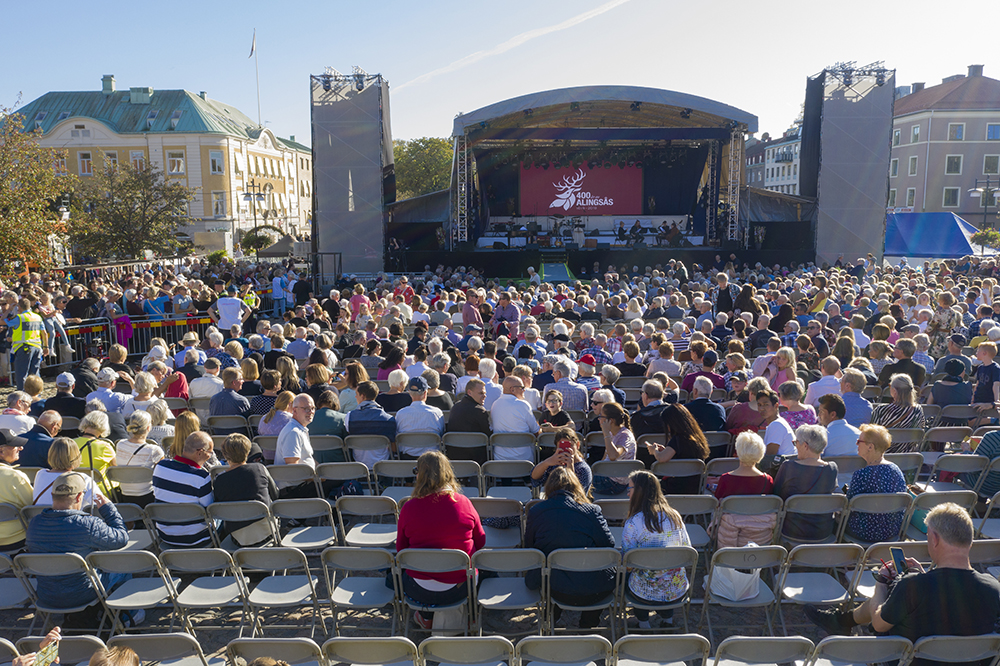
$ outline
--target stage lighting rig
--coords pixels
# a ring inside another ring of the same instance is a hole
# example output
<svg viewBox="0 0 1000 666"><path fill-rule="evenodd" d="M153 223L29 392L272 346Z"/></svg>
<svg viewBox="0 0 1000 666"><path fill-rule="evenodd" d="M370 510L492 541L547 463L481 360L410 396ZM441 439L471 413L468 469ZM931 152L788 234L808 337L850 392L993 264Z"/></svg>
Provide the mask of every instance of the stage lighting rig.
<svg viewBox="0 0 1000 666"><path fill-rule="evenodd" d="M360 92L364 89L368 77L368 73L359 66L356 65L352 67L352 73L354 80L355 89Z"/></svg>
<svg viewBox="0 0 1000 666"><path fill-rule="evenodd" d="M684 108L680 113L680 117L684 119L689 119L691 115L692 111L692 109L688 108Z"/></svg>
<svg viewBox="0 0 1000 666"><path fill-rule="evenodd" d="M845 86L852 87L862 79L873 78L876 86L883 86L894 70L885 68L884 61L876 61L860 67L855 61L836 62L833 66L827 67L824 71L839 79Z"/></svg>
<svg viewBox="0 0 1000 666"><path fill-rule="evenodd" d="M633 101L630 106L630 110L634 112L638 112L641 111L641 101Z"/></svg>

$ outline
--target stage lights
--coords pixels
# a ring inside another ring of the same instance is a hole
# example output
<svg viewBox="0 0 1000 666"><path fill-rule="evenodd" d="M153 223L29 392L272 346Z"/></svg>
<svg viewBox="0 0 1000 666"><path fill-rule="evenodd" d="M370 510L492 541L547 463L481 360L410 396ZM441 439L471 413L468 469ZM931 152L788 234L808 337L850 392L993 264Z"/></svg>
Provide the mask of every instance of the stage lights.
<svg viewBox="0 0 1000 666"><path fill-rule="evenodd" d="M844 85L849 87L853 85L854 81L853 71L846 71L843 77L843 81Z"/></svg>
<svg viewBox="0 0 1000 666"><path fill-rule="evenodd" d="M634 112L638 112L641 111L641 101L633 101L630 106L630 110Z"/></svg>
<svg viewBox="0 0 1000 666"><path fill-rule="evenodd" d="M884 70L880 70L876 72L875 82L877 86L882 87L885 83L885 74Z"/></svg>
<svg viewBox="0 0 1000 666"><path fill-rule="evenodd" d="M688 108L684 108L680 113L680 117L684 119L689 119L691 115L692 111L692 109Z"/></svg>
<svg viewBox="0 0 1000 666"><path fill-rule="evenodd" d="M605 161L604 163L604 167L605 169L609 169L613 166L612 165L610 161Z"/></svg>
<svg viewBox="0 0 1000 666"><path fill-rule="evenodd" d="M332 77L329 75L325 75L321 77L322 79L322 87L325 92L330 92L332 88Z"/></svg>
<svg viewBox="0 0 1000 666"><path fill-rule="evenodd" d="M548 170L549 166L549 164L548 162L544 162L542 165L543 170Z"/></svg>
<svg viewBox="0 0 1000 666"><path fill-rule="evenodd" d="M591 170L595 169L597 167L597 163L592 160L588 162L588 169Z"/></svg>
<svg viewBox="0 0 1000 666"><path fill-rule="evenodd" d="M620 169L624 169L626 167L626 163L623 159L622 161L619 161L618 166Z"/></svg>

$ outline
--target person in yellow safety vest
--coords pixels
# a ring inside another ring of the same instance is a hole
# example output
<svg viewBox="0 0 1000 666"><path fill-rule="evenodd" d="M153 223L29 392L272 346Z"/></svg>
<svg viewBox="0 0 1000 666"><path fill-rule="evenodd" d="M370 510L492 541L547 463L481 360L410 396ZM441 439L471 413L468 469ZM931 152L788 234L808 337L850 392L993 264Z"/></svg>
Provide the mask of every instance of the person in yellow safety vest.
<svg viewBox="0 0 1000 666"><path fill-rule="evenodd" d="M6 321L9 330L8 340L12 345L12 362L17 390L23 390L24 382L26 376L39 373L42 357L49 354L47 333L44 328L42 317L30 311L31 303L27 298L21 298L18 302L18 313Z"/></svg>
<svg viewBox="0 0 1000 666"><path fill-rule="evenodd" d="M243 285L242 284L240 296L244 303L253 310L256 311L260 304L260 299L258 295L254 290L252 284L247 283Z"/></svg>

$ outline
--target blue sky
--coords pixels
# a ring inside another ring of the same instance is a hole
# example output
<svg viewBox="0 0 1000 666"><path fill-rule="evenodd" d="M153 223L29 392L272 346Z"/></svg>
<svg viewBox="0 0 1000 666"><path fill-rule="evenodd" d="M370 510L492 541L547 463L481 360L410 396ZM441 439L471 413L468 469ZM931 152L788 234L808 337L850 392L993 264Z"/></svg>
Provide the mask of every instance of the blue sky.
<svg viewBox="0 0 1000 666"><path fill-rule="evenodd" d="M255 27L259 52L262 119L275 133L309 143L308 75L332 66L347 73L354 64L390 80L393 137L448 136L455 113L468 112L503 99L546 89L595 84L641 85L676 90L715 99L758 115L761 130L779 135L797 115L808 76L837 61L854 60L862 65L879 59L897 70L897 85L923 81L931 86L973 64L985 64L985 75L1000 79L996 16L983 2L887 1L790 2L785 0L686 2L671 0L509 0L493 2L447 0L328 2L130 2L53 0L42 5L21 2L5 7L0 28L0 57L6 66L0 81L0 106L10 106L21 93L25 104L49 90L99 90L102 74L115 74L119 89L132 86L203 91L255 118L257 107L253 60L247 58Z"/></svg>

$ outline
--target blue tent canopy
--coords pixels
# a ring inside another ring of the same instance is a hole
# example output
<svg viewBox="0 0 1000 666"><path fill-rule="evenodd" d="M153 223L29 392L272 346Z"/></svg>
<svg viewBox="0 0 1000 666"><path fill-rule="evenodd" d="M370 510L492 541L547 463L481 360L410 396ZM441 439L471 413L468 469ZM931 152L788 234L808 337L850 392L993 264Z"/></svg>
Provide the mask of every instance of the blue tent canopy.
<svg viewBox="0 0 1000 666"><path fill-rule="evenodd" d="M953 213L939 212L927 212L925 213L889 213L887 217L884 251L885 256L941 258L957 258L980 253L981 247L973 244L968 240L978 229ZM986 254L994 254L995 251L987 249Z"/></svg>

